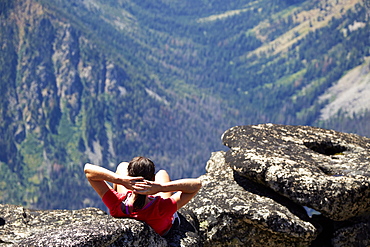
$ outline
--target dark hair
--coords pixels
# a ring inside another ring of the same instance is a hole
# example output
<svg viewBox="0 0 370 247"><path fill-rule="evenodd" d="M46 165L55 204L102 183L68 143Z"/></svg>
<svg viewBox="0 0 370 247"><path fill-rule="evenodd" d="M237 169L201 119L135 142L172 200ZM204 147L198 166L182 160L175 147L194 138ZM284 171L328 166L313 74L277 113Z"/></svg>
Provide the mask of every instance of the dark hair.
<svg viewBox="0 0 370 247"><path fill-rule="evenodd" d="M137 177L141 176L142 177L146 180L154 181L155 177L155 166L153 162L149 159L145 157L135 157L129 162L128 169L128 175L133 177ZM146 199L147 196L138 194L136 199L133 204L134 210L135 211L144 207Z"/></svg>

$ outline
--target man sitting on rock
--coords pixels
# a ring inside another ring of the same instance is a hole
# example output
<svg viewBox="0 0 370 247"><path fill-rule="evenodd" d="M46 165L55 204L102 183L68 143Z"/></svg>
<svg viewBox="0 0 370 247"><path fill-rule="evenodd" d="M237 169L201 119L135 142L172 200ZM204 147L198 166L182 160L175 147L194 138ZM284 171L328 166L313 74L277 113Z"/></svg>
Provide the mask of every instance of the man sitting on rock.
<svg viewBox="0 0 370 247"><path fill-rule="evenodd" d="M91 185L103 200L104 204L108 207L110 214L114 217L127 217L146 222L150 226L161 236L166 235L174 225L179 224L179 219L176 212L194 197L201 187L201 181L198 179L183 179L171 181L169 175L164 169L155 174L155 165L150 159L143 157L135 157L129 163L123 162L119 164L115 173L102 167L90 164L86 164L84 170L87 178ZM109 185L105 181L113 183L113 188Z"/></svg>

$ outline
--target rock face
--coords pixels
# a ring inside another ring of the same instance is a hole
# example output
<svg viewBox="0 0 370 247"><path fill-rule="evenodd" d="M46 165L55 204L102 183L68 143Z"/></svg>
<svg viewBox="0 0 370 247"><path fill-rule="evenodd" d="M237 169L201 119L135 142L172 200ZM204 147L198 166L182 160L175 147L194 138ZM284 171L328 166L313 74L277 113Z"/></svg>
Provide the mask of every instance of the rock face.
<svg viewBox="0 0 370 247"><path fill-rule="evenodd" d="M317 231L315 227L307 221L302 219L308 219L303 208L281 197L279 199L273 191L240 176L225 164L224 152L218 152L213 154L207 165L207 174L201 177L203 184L202 190L198 193L197 200L193 200L184 208L193 212L199 222L199 226L204 246L210 246L214 245L221 246L307 246L317 237Z"/></svg>
<svg viewBox="0 0 370 247"><path fill-rule="evenodd" d="M368 219L367 222L363 222L358 224L353 225L349 227L345 227L336 231L332 240L332 245L338 247L359 246L370 246L370 224Z"/></svg>
<svg viewBox="0 0 370 247"><path fill-rule="evenodd" d="M230 148L226 156L226 163L241 175L266 186L297 203L315 209L330 219L342 221L364 213L370 211L370 139L364 138L354 135L306 126L288 126L266 124L254 126L243 126L232 128L225 132L223 136L223 143Z"/></svg>
<svg viewBox="0 0 370 247"><path fill-rule="evenodd" d="M1 238L0 243L11 245L15 243L19 246L121 246L148 246L148 244L155 243L159 246L166 244L166 241L155 233L152 229L145 224L131 219L114 219L101 210L93 208L88 208L80 210L69 210L37 211L29 210L22 207L10 205L0 205L0 211L3 224L1 227ZM148 237L143 238L144 234Z"/></svg>
<svg viewBox="0 0 370 247"><path fill-rule="evenodd" d="M172 231L166 238L162 238L157 234L145 223L131 219L121 219L112 217L102 210L95 208L87 208L79 210L32 210L26 209L20 206L0 204L0 246L89 246L192 246L197 246L199 241L194 227L181 215L182 224L180 229Z"/></svg>
<svg viewBox="0 0 370 247"><path fill-rule="evenodd" d="M195 246L370 246L369 173L369 139L347 134L316 128L297 126L265 125L235 127L227 131L223 136L224 143L231 148L227 153L222 151L213 153L206 167L207 173L200 177L204 185L195 198L180 210L181 225L164 238L158 235L144 223L130 219L119 219L111 217L101 210L93 208L77 210L31 210L12 205L0 205L0 245L11 246ZM308 206L318 211L314 214L308 213L303 206Z"/></svg>

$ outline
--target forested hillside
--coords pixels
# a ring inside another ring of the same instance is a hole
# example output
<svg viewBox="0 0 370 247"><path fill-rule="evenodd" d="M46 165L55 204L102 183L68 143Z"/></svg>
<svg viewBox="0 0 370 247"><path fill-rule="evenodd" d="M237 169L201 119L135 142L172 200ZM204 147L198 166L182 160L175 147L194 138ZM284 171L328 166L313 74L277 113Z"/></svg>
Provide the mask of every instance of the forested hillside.
<svg viewBox="0 0 370 247"><path fill-rule="evenodd" d="M368 105L357 104L356 113L340 108L328 118L323 118L324 108L336 100L331 90L340 79L356 70L362 71L353 78L357 84L368 85L370 72L369 1L355 1L337 0L316 1L220 0L188 1L143 0L139 1L123 0L110 1L102 0L79 1L69 0L1 0L0 5L0 88L1 92L0 139L0 202L22 204L37 208L76 208L102 205L85 180L82 168L84 163L90 162L112 169L120 162L137 155L145 155L153 159L159 168L168 169L173 178L201 175L211 152L222 149L220 137L225 130L235 125L271 122L286 124L313 125L370 136Z"/></svg>

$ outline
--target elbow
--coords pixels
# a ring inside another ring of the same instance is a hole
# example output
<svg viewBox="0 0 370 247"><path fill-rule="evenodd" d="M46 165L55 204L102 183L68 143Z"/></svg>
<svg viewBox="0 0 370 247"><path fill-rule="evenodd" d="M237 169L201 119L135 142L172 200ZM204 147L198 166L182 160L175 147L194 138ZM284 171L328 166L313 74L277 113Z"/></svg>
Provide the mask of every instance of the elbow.
<svg viewBox="0 0 370 247"><path fill-rule="evenodd" d="M88 163L86 163L84 167L84 172L87 179L90 179L92 176L91 170L92 166L91 168L92 165Z"/></svg>
<svg viewBox="0 0 370 247"><path fill-rule="evenodd" d="M199 179L197 179L196 188L198 192L201 188L202 186L202 181Z"/></svg>

